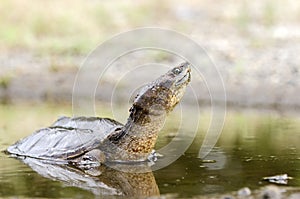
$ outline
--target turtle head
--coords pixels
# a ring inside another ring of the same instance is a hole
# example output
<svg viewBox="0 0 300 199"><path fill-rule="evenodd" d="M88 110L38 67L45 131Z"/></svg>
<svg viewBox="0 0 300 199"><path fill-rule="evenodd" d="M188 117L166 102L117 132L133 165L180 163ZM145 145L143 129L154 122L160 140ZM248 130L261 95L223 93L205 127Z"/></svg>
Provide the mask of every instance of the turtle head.
<svg viewBox="0 0 300 199"><path fill-rule="evenodd" d="M163 75L154 81L142 88L136 97L133 104L133 109L136 108L142 110L150 115L159 115L163 113L167 113L173 110L176 105L181 99L184 93L187 86L191 79L191 73L190 75L191 68L189 63L185 62L173 68Z"/></svg>

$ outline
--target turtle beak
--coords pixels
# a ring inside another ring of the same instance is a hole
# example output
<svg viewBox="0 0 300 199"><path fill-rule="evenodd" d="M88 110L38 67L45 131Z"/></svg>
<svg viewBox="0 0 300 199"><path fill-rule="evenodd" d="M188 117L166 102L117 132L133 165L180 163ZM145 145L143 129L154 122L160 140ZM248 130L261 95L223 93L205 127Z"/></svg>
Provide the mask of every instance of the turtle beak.
<svg viewBox="0 0 300 199"><path fill-rule="evenodd" d="M186 62L187 63L185 63L182 65L183 69L182 74L182 78L181 78L177 81L175 85L178 86L182 85L186 84L185 85L189 83L191 80L191 71L190 64Z"/></svg>

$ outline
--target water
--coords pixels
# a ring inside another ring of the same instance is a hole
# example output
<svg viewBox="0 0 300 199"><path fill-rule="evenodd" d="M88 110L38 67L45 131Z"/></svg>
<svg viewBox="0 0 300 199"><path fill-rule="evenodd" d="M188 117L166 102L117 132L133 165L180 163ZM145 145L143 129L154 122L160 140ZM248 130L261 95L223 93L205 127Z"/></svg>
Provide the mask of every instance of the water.
<svg viewBox="0 0 300 199"><path fill-rule="evenodd" d="M126 173L107 168L87 172L78 170L74 168L47 164L28 160L24 160L27 164L20 160L10 157L4 153L0 153L0 197L36 197L51 198L74 197L78 198L103 197L107 194L146 195L159 195L173 194L178 197L207 196L211 194L225 194L248 186L252 191L270 183L263 180L263 177L283 174L287 174L292 177L284 187L300 187L300 119L298 115L292 114L282 114L272 111L231 111L227 112L225 125L221 137L211 153L203 160L197 157L207 126L209 115L203 110L202 115L202 120L200 129L193 143L185 153L177 160L165 168L153 172L143 173ZM0 109L0 149L2 150L20 138L30 134L35 130L51 124L58 116L71 114L70 106L44 105L32 106L28 105L2 105ZM172 141L182 144L191 137L189 126L187 122L183 122L182 129L187 135L176 137L178 119L175 111L167 121L165 129L160 133L157 149ZM109 116L109 111L102 108L104 116ZM123 116L120 113L119 118L126 117L126 110Z"/></svg>

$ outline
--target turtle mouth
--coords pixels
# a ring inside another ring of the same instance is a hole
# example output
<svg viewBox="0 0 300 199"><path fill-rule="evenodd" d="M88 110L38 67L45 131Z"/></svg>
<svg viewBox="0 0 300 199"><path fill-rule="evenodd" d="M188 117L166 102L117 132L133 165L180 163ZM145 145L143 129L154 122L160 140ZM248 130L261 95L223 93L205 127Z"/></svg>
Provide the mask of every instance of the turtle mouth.
<svg viewBox="0 0 300 199"><path fill-rule="evenodd" d="M190 70L188 70L186 74L180 79L177 81L175 85L178 86L183 85L181 84L186 84L190 82L191 78Z"/></svg>

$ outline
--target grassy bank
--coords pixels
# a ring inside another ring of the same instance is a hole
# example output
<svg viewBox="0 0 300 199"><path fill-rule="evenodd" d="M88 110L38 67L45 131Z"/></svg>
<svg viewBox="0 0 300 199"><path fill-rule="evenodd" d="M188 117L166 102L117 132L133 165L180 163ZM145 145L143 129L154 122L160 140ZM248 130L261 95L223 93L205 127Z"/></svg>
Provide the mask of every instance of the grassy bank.
<svg viewBox="0 0 300 199"><path fill-rule="evenodd" d="M1 41L0 46L2 50L20 49L28 49L36 52L53 53L87 53L92 49L100 42L117 33L138 27L147 26L156 26L174 29L189 34L200 31L202 24L233 26L242 34L251 32L252 26L257 24L263 27L271 27L277 24L289 22L294 23L298 23L300 16L299 12L300 6L296 1L284 1L284 5L279 1L256 1L252 2L242 1L238 2L234 1L219 2L203 1L192 1L184 3L179 1L146 1L142 2L138 1L85 1L81 0L69 1L42 1L32 0L28 1L20 0L2 0L0 6L0 35ZM253 46L259 46L262 44L259 40L253 39Z"/></svg>

